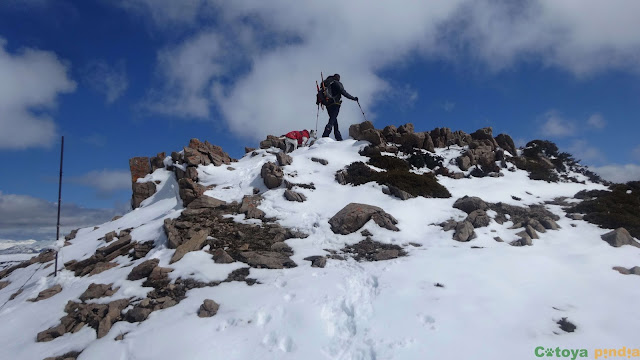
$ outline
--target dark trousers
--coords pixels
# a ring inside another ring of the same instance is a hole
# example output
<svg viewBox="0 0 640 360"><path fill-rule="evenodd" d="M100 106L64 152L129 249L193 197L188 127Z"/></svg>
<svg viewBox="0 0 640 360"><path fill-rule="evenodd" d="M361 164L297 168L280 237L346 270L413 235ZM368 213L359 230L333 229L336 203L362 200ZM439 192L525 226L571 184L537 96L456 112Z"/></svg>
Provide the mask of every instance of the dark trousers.
<svg viewBox="0 0 640 360"><path fill-rule="evenodd" d="M333 104L327 107L327 111L329 116L329 121L324 130L322 137L328 137L330 134L333 127L335 139L338 141L342 141L342 137L338 127L337 117L340 109L340 105Z"/></svg>

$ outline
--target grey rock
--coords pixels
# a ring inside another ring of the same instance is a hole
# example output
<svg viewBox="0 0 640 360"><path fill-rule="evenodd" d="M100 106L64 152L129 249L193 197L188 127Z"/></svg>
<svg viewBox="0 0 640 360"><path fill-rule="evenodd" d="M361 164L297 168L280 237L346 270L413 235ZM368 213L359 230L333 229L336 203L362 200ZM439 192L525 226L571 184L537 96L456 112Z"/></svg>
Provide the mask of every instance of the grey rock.
<svg viewBox="0 0 640 360"><path fill-rule="evenodd" d="M279 187L282 183L284 174L281 168L277 165L270 162L266 162L261 169L261 176L263 179L265 186L269 189L273 189Z"/></svg>
<svg viewBox="0 0 640 360"><path fill-rule="evenodd" d="M133 268L129 274L127 278L128 280L133 281L142 279L148 277L156 266L159 264L159 259L152 259L145 261Z"/></svg>
<svg viewBox="0 0 640 360"><path fill-rule="evenodd" d="M195 231L191 232L190 238L177 247L175 252L170 261L170 264L178 261L187 253L193 251L199 250L203 248L208 236L210 232L210 229L201 229L203 230Z"/></svg>
<svg viewBox="0 0 640 360"><path fill-rule="evenodd" d="M137 182L132 184L133 193L132 198L132 206L134 209L139 207L142 202L153 195L156 191L156 187L155 183L151 182L147 182L139 183Z"/></svg>
<svg viewBox="0 0 640 360"><path fill-rule="evenodd" d="M443 231L447 231L454 230L458 224L459 223L452 219L450 219L445 222L441 223L440 225L443 229Z"/></svg>
<svg viewBox="0 0 640 360"><path fill-rule="evenodd" d="M276 159L277 161L279 166L286 166L292 164L293 158L284 152L279 152L277 153L276 154Z"/></svg>
<svg viewBox="0 0 640 360"><path fill-rule="evenodd" d="M213 208L217 208L221 206L226 205L226 202L206 195L202 195L194 200L188 204L187 209L198 209Z"/></svg>
<svg viewBox="0 0 640 360"><path fill-rule="evenodd" d="M495 139L496 143L503 149L508 152L513 156L517 156L517 153L516 148L514 142L510 136L506 134L499 134Z"/></svg>
<svg viewBox="0 0 640 360"><path fill-rule="evenodd" d="M379 226L394 231L400 231L394 224L398 224L397 220L380 208L375 206L356 203L350 203L341 210L329 220L329 223L333 232L337 234L347 235L358 230L368 222L368 221L373 219Z"/></svg>
<svg viewBox="0 0 640 360"><path fill-rule="evenodd" d="M472 162L470 158L466 155L459 156L461 157L456 158L456 163L458 166L462 171L466 171L472 166Z"/></svg>
<svg viewBox="0 0 640 360"><path fill-rule="evenodd" d="M516 235L520 237L519 239L511 242L510 245L515 246L532 246L533 244L532 240L528 233L526 231L522 231L516 234Z"/></svg>
<svg viewBox="0 0 640 360"><path fill-rule="evenodd" d="M622 227L616 229L601 236L602 239L614 247L620 247L624 245L629 245L637 247L640 247L640 244L636 241L634 239L626 229Z"/></svg>
<svg viewBox="0 0 640 360"><path fill-rule="evenodd" d="M540 222L545 229L556 230L557 230L560 228L557 223L553 219L546 217L541 219L540 218Z"/></svg>
<svg viewBox="0 0 640 360"><path fill-rule="evenodd" d="M293 254L293 251L289 245L288 245L284 242L276 242L270 246L270 250L274 251L279 252L285 253L290 255Z"/></svg>
<svg viewBox="0 0 640 360"><path fill-rule="evenodd" d="M211 317L217 314L217 313L219 309L220 305L214 301L210 299L206 299L200 307L198 311L198 316L202 318L207 317Z"/></svg>
<svg viewBox="0 0 640 360"><path fill-rule="evenodd" d="M93 283L88 286L86 291L81 295L80 295L79 299L84 302L88 300L93 299L104 297L111 296L118 290L116 289L112 289L112 284L97 284Z"/></svg>
<svg viewBox="0 0 640 360"><path fill-rule="evenodd" d="M478 209L480 210L475 210L468 215L466 219L466 221L470 222L473 226L475 228L485 227L489 225L491 221L491 218L487 215L485 211Z"/></svg>
<svg viewBox="0 0 640 360"><path fill-rule="evenodd" d="M239 253L239 259L253 267L258 268L279 269L296 267L296 264L286 255L279 252L267 251L247 251Z"/></svg>
<svg viewBox="0 0 640 360"><path fill-rule="evenodd" d="M326 266L327 258L323 256L312 256L304 258L304 260L311 261L311 267L323 268Z"/></svg>
<svg viewBox="0 0 640 360"><path fill-rule="evenodd" d="M289 201L303 202L307 200L305 195L294 191L292 190L287 189L284 193L284 197Z"/></svg>
<svg viewBox="0 0 640 360"><path fill-rule="evenodd" d="M328 162L327 160L314 157L313 157L310 159L314 162L316 162L326 166L327 164L328 166Z"/></svg>
<svg viewBox="0 0 640 360"><path fill-rule="evenodd" d="M527 225L531 226L534 230L538 232L545 233L546 231L545 227L537 220L531 218L527 220Z"/></svg>
<svg viewBox="0 0 640 360"><path fill-rule="evenodd" d="M262 199L261 195L254 195L252 196L244 196L239 210L240 213L244 213L248 219L262 219L266 216L263 210L257 209Z"/></svg>
<svg viewBox="0 0 640 360"><path fill-rule="evenodd" d="M33 299L29 299L29 301L36 302L50 298L56 295L62 291L62 286L58 284L40 292L37 296L37 297Z"/></svg>
<svg viewBox="0 0 640 360"><path fill-rule="evenodd" d="M141 322L147 319L147 318L152 311L152 309L145 308L139 307L134 307L134 308L130 310L126 313L125 318L127 321L132 323L135 322Z"/></svg>
<svg viewBox="0 0 640 360"><path fill-rule="evenodd" d="M224 264L233 263L235 260L223 249L216 249L213 253L213 258L214 262L220 264Z"/></svg>
<svg viewBox="0 0 640 360"><path fill-rule="evenodd" d="M567 214L566 217L571 219L574 220L583 220L584 215L576 213L570 213L572 214Z"/></svg>
<svg viewBox="0 0 640 360"><path fill-rule="evenodd" d="M489 208L488 204L478 197L473 197L465 196L455 201L453 207L461 210L468 214L476 210L486 210Z"/></svg>
<svg viewBox="0 0 640 360"><path fill-rule="evenodd" d="M529 225L526 225L525 230L527 234L528 234L531 239L539 239L539 237L535 229Z"/></svg>
<svg viewBox="0 0 640 360"><path fill-rule="evenodd" d="M476 237L473 226L470 222L466 221L462 221L457 224L454 234L453 239L457 241L464 242L470 241Z"/></svg>
<svg viewBox="0 0 640 360"><path fill-rule="evenodd" d="M388 190L390 195L392 195L402 200L406 200L410 199L415 198L415 196L411 194L392 185L387 185Z"/></svg>

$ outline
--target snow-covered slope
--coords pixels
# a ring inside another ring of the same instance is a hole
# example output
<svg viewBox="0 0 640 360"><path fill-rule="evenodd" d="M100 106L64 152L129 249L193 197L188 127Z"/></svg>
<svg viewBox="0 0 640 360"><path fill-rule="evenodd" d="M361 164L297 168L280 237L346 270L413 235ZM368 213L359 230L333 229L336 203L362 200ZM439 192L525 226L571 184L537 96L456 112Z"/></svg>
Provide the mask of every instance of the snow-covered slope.
<svg viewBox="0 0 640 360"><path fill-rule="evenodd" d="M293 163L284 167L285 178L296 183L313 183L316 190L297 188L308 200L295 203L284 198L285 187L267 190L259 174L263 163L276 161L272 150L258 150L229 165L198 167L199 183L215 186L204 194L228 202L239 201L259 188L263 198L259 208L281 225L310 235L285 241L295 251L291 258L298 266L286 269L250 269L249 277L258 281L255 285L234 281L189 290L177 305L154 311L142 322L117 321L105 337L97 338L96 330L88 326L46 342L36 342L36 334L59 324L68 301L77 301L90 284L114 284L115 295L86 301L105 304L120 299L131 299L132 304L146 297L151 288L142 286L143 280L126 280L133 267L149 259L159 259L159 266L175 269L168 274L171 280L191 278L203 283L224 281L232 271L248 266L237 261L227 264L215 264L206 249L187 253L179 262L168 264L175 250L167 248L163 220L177 218L184 210L173 173L159 168L145 180L158 181L158 192L122 218L91 228L81 229L74 240L60 250L61 263L87 258L105 245L104 234L129 228L134 242L154 241L154 248L139 260L122 255L114 260L120 265L92 276L76 277L72 271L62 270L53 278L52 268L39 262L16 270L1 280L9 282L0 294L0 359L41 359L81 350L78 359L411 359L533 359L535 348L586 349L592 357L596 348L639 347L640 313L633 302L640 298L640 276L625 276L611 269L615 266L633 267L640 264L640 249L629 246L614 248L599 237L609 231L580 220L570 220L559 205L546 205L547 209L560 217L560 229L543 233L529 246L516 247L508 244L521 229L510 229L511 221L501 225L496 222L475 230L477 237L469 242L452 241L453 230L445 231L439 224L450 219L463 220L468 215L453 207L454 202L465 195L518 206L539 204L586 189L605 189L601 184L551 183L530 180L525 170L505 171L503 177L452 179L438 175L438 180L453 196L445 199L415 198L403 201L383 193L381 184L369 183L361 186L339 185L334 173L355 161L367 161L357 152L368 143L362 141L321 139L309 148L301 148L291 153ZM325 268L315 268L304 258L340 250L363 240L362 230L368 230L375 241L402 246L407 256L376 262L328 259ZM349 203L376 205L398 220L399 233L381 228L371 220L359 231L348 235L334 235L328 220ZM216 315L205 319L196 315L204 299L212 299L221 305ZM55 285L61 285L62 291L44 301L27 301ZM565 317L578 328L570 333L561 330L557 322ZM447 160L459 155L461 148L436 149ZM260 223L241 214L232 217L239 222ZM327 166L310 159L314 157L327 160Z"/></svg>

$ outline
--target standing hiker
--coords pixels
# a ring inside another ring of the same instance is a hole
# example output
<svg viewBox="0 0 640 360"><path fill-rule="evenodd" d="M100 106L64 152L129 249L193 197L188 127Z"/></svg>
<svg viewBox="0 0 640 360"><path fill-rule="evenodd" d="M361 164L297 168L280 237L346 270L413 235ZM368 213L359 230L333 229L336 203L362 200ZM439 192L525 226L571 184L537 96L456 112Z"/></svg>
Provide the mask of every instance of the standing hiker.
<svg viewBox="0 0 640 360"><path fill-rule="evenodd" d="M328 123L325 127L322 137L328 137L333 127L335 139L338 141L342 141L342 137L338 127L337 117L342 103L341 98L342 95L349 99L358 102L358 97L354 97L347 92L340 81L340 74L335 74L326 78L323 83L323 87L327 89L325 99L320 100L316 103L322 103L326 106L329 117Z"/></svg>

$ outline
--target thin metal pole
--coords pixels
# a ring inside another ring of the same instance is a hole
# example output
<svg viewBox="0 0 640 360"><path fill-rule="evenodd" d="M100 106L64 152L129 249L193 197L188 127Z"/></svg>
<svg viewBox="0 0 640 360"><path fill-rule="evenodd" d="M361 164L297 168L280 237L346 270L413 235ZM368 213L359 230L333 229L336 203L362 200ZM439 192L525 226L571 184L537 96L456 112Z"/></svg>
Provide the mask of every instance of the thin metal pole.
<svg viewBox="0 0 640 360"><path fill-rule="evenodd" d="M59 185L58 206L57 219L56 243L59 239L60 225L61 199L61 186L62 182L63 164L64 142L64 136L62 136L61 149L60 162ZM57 277L58 261L58 251L56 251L56 255L54 273L54 277Z"/></svg>
<svg viewBox="0 0 640 360"><path fill-rule="evenodd" d="M363 111L361 106L360 105L359 101L357 101L358 104L363 115L363 117L365 120L366 121L367 121L364 111Z"/></svg>

